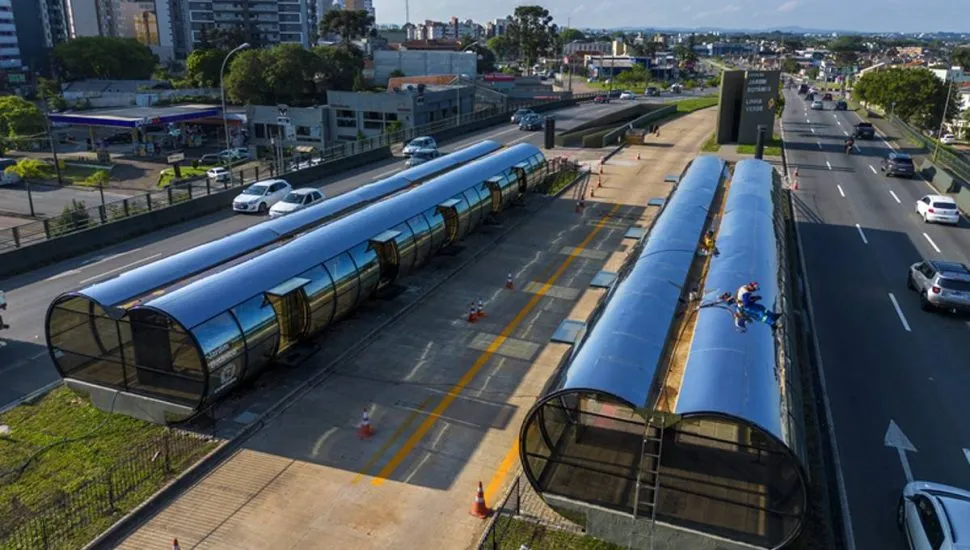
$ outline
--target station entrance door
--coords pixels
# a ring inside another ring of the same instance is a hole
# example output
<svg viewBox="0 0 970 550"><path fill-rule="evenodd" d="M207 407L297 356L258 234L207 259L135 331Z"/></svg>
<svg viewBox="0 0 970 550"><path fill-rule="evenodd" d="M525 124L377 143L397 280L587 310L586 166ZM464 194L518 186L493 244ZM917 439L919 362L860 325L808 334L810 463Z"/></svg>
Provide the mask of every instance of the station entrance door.
<svg viewBox="0 0 970 550"><path fill-rule="evenodd" d="M274 309L278 323L280 336L277 350L278 354L285 352L304 337L310 325L310 319L308 302L304 288L310 281L309 279L295 277L273 288L266 292L267 299Z"/></svg>

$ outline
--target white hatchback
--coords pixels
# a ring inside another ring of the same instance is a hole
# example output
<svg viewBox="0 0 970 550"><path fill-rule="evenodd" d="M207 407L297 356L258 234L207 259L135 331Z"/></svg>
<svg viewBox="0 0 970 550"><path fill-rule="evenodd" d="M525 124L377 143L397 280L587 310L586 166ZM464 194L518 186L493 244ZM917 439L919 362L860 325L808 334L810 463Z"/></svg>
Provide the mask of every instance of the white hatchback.
<svg viewBox="0 0 970 550"><path fill-rule="evenodd" d="M948 145L952 145L956 143L956 137L952 134L945 134L940 138L940 142L943 144Z"/></svg>
<svg viewBox="0 0 970 550"><path fill-rule="evenodd" d="M233 209L238 212L257 213L263 214L293 190L290 184L283 179L276 179L258 182L251 185L233 200Z"/></svg>
<svg viewBox="0 0 970 550"><path fill-rule="evenodd" d="M958 488L931 482L913 481L904 486L897 508L897 525L902 532L908 547L913 550L959 550L967 548L966 541L970 535L970 492Z"/></svg>
<svg viewBox="0 0 970 550"><path fill-rule="evenodd" d="M284 198L271 207L268 215L272 218L279 217L308 207L323 201L326 197L320 190L312 188L296 189L287 194Z"/></svg>
<svg viewBox="0 0 970 550"><path fill-rule="evenodd" d="M403 153L405 156L409 156L417 151L427 149L437 149L438 147L434 138L425 136L423 137L418 137L411 140L403 149Z"/></svg>
<svg viewBox="0 0 970 550"><path fill-rule="evenodd" d="M624 91L620 94L619 99L624 100L635 100L636 96L633 92L629 91Z"/></svg>
<svg viewBox="0 0 970 550"><path fill-rule="evenodd" d="M954 224L958 224L960 219L960 214L956 203L952 198L942 195L926 195L916 202L916 213L923 218L924 222L932 222Z"/></svg>
<svg viewBox="0 0 970 550"><path fill-rule="evenodd" d="M213 181L222 183L230 181L231 177L231 173L225 168L221 167L215 167L210 169L206 171L206 176Z"/></svg>

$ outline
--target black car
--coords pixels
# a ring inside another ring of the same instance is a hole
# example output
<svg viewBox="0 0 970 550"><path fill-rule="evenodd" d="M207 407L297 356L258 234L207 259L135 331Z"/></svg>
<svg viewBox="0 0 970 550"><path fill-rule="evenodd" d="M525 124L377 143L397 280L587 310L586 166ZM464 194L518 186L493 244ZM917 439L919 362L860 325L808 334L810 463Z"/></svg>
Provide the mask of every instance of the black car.
<svg viewBox="0 0 970 550"><path fill-rule="evenodd" d="M915 166L912 158L907 154L896 152L890 152L887 158L882 161L881 166L881 170L888 176L903 176L911 179L915 173Z"/></svg>
<svg viewBox="0 0 970 550"><path fill-rule="evenodd" d="M615 99L620 97L622 93L622 90L612 90L608 92L608 97L612 99Z"/></svg>
<svg viewBox="0 0 970 550"><path fill-rule="evenodd" d="M875 138L875 129L871 123L863 122L857 124L854 131L853 136L858 139L866 139L870 140Z"/></svg>
<svg viewBox="0 0 970 550"><path fill-rule="evenodd" d="M799 86L798 94L800 95L807 94L809 90L809 85L804 83Z"/></svg>
<svg viewBox="0 0 970 550"><path fill-rule="evenodd" d="M833 97L831 93L825 93L822 98L823 101L832 101L833 99Z"/></svg>
<svg viewBox="0 0 970 550"><path fill-rule="evenodd" d="M848 106L846 101L842 100L836 101L835 108L833 108L837 111L846 111Z"/></svg>

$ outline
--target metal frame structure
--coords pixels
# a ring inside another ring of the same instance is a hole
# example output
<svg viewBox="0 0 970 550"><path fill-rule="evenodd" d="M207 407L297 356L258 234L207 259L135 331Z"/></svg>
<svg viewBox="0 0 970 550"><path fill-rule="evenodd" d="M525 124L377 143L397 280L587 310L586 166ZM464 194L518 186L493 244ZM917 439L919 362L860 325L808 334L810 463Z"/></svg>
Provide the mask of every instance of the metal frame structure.
<svg viewBox="0 0 970 550"><path fill-rule="evenodd" d="M63 295L53 302L47 313L47 342L55 365L70 386L89 393L97 406L105 400L97 396L122 394L130 404L123 412L155 421L178 421L189 417L254 376L297 343L311 337L342 318L373 295L429 261L434 254L459 242L487 219L512 205L544 178L547 163L540 149L528 144L520 144L461 166L409 190L391 195L297 237L219 265L217 269L178 279L145 274L147 281L136 286L141 293L164 281L171 283L130 300L131 291L116 290L113 295L96 286ZM184 259L183 275L200 268ZM297 214L277 221L298 224ZM105 295L115 304L106 307Z"/></svg>
<svg viewBox="0 0 970 550"><path fill-rule="evenodd" d="M520 455L526 477L551 507L596 535L637 548L650 548L655 520L756 547L780 548L795 538L801 530L807 503L807 484L803 452L804 440L792 365L787 355L786 334L758 324L743 334L736 331L730 312L716 307L698 310L693 337L674 411L660 411L659 397L666 378L663 357L676 325L675 317L715 194L729 174L722 160L703 156L694 160L655 222L593 314L592 320L524 421L520 434ZM779 197L770 163L748 159L736 165L727 196L717 242L721 255L711 258L704 287L720 291L732 290L749 281L759 281L767 308L784 303L783 240Z"/></svg>

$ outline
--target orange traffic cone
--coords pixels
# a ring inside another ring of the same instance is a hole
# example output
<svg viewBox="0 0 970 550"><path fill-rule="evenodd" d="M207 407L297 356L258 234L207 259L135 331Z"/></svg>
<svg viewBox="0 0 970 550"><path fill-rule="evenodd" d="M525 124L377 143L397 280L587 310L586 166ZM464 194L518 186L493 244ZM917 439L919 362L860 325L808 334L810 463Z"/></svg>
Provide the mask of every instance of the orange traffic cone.
<svg viewBox="0 0 970 550"><path fill-rule="evenodd" d="M601 177L598 176L597 181L597 188L602 187Z"/></svg>
<svg viewBox="0 0 970 550"><path fill-rule="evenodd" d="M599 166L598 172L601 176L603 173L603 163L601 162Z"/></svg>
<svg viewBox="0 0 970 550"><path fill-rule="evenodd" d="M512 274L511 272L507 274L507 279L505 284L505 288L508 289L514 289L514 287Z"/></svg>
<svg viewBox="0 0 970 550"><path fill-rule="evenodd" d="M796 176L793 180L791 188L793 190L798 190L799 185L798 184L798 180Z"/></svg>
<svg viewBox="0 0 970 550"><path fill-rule="evenodd" d="M639 152L637 152L636 160L641 160L641 153Z"/></svg>
<svg viewBox="0 0 970 550"><path fill-rule="evenodd" d="M477 303L477 308L476 315L479 319L480 318L486 317L486 314L484 310L483 302L480 298Z"/></svg>
<svg viewBox="0 0 970 550"><path fill-rule="evenodd" d="M481 480L478 484L475 500L472 505L470 510L470 514L478 518L483 519L488 518L492 512L486 505L482 483Z"/></svg>
<svg viewBox="0 0 970 550"><path fill-rule="evenodd" d="M180 547L177 539L176 537L173 541L173 545L172 546L173 550L180 550Z"/></svg>
<svg viewBox="0 0 970 550"><path fill-rule="evenodd" d="M365 408L362 413L362 420L359 427L359 435L360 439L365 439L370 437L375 434L375 430L370 423L368 412Z"/></svg>
<svg viewBox="0 0 970 550"><path fill-rule="evenodd" d="M472 303L469 310L467 321L470 323L475 323L477 319L477 311L474 303Z"/></svg>
<svg viewBox="0 0 970 550"><path fill-rule="evenodd" d="M595 191L596 187L594 187L590 189L590 194L591 198L595 198Z"/></svg>

